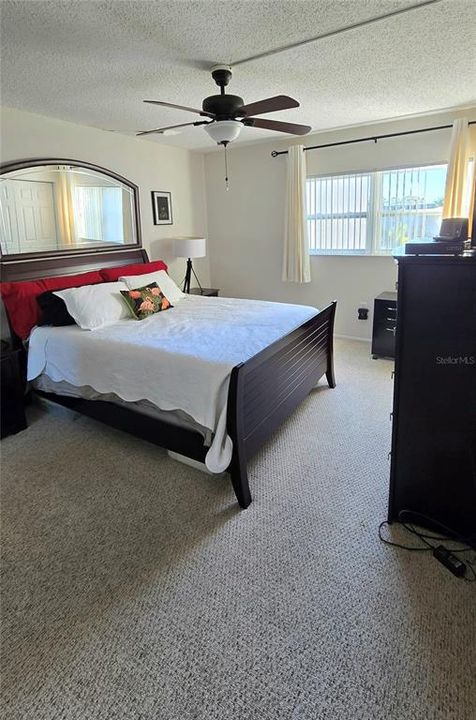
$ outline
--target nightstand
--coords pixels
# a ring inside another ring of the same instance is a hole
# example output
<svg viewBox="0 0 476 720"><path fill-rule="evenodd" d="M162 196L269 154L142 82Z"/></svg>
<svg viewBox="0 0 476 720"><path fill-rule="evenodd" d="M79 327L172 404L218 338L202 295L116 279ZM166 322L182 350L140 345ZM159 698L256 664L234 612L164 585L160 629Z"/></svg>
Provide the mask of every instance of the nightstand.
<svg viewBox="0 0 476 720"><path fill-rule="evenodd" d="M27 425L25 411L24 382L22 364L22 349L12 349L8 344L2 341L0 363L0 400L1 412L0 437L3 438L11 434L15 434L22 430L26 429Z"/></svg>
<svg viewBox="0 0 476 720"><path fill-rule="evenodd" d="M190 294L196 295L209 296L213 296L218 297L219 293L219 289L209 288L202 288L202 290L199 289L201 288L191 288L190 290Z"/></svg>
<svg viewBox="0 0 476 720"><path fill-rule="evenodd" d="M373 331L371 352L373 359L381 357L388 358L395 358L395 340L397 317L397 292L384 292L375 298L374 303Z"/></svg>

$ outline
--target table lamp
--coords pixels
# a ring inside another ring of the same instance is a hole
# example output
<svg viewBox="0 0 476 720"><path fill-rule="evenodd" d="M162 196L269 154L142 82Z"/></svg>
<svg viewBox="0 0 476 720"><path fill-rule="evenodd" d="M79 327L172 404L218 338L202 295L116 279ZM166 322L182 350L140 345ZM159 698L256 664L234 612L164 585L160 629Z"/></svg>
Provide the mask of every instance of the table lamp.
<svg viewBox="0 0 476 720"><path fill-rule="evenodd" d="M174 244L174 253L176 257L180 257L187 258L187 266L183 286L183 292L190 293L190 287L191 275L193 274L201 291L203 289L193 268L192 262L192 258L205 257L206 255L206 239L202 237L183 237L175 239Z"/></svg>

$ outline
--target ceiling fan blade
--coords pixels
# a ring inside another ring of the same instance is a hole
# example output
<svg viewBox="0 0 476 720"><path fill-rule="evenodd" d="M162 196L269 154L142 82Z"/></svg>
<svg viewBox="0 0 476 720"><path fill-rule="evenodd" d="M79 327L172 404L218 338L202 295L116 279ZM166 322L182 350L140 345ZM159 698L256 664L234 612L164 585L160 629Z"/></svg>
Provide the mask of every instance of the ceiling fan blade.
<svg viewBox="0 0 476 720"><path fill-rule="evenodd" d="M311 130L311 126L297 124L271 120L259 118L247 118L243 121L245 125L265 129L272 130L297 135L303 135L308 134Z"/></svg>
<svg viewBox="0 0 476 720"><path fill-rule="evenodd" d="M196 126L209 124L209 121L198 121L196 122L186 123L154 129L146 131L142 131L135 134L138 136L156 133L160 134L165 132L165 131L184 127L191 126Z"/></svg>
<svg viewBox="0 0 476 720"><path fill-rule="evenodd" d="M299 102L288 96L283 95L279 95L260 101L242 106L236 114L242 116L250 117L255 115L299 107Z"/></svg>
<svg viewBox="0 0 476 720"><path fill-rule="evenodd" d="M144 100L145 103L153 104L166 107L183 110L190 112L196 113L202 116L207 116L213 118L216 116L211 113L201 110L197 109L161 101Z"/></svg>

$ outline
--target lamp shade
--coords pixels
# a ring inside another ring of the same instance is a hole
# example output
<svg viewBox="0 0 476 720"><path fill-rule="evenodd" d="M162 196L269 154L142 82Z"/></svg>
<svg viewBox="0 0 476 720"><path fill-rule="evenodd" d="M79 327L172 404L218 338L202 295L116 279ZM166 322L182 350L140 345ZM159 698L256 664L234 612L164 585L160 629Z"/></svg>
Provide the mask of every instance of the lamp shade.
<svg viewBox="0 0 476 720"><path fill-rule="evenodd" d="M183 237L175 239L174 244L174 252L176 257L192 258L205 257L206 255L206 239L202 237Z"/></svg>

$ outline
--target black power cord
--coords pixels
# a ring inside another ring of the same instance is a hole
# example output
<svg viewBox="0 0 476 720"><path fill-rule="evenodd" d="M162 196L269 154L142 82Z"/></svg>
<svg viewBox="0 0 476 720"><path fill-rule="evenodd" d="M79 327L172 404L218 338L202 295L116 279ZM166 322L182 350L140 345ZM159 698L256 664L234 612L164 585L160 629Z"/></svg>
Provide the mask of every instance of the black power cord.
<svg viewBox="0 0 476 720"><path fill-rule="evenodd" d="M456 576L461 578L467 582L476 582L476 572L473 566L476 562L476 556L471 560L465 557L464 561L456 557L456 553L474 552L474 548L469 544L475 540L476 536L463 537L442 523L422 513L409 510L401 510L398 515L398 523L408 532L420 540L425 546L406 545L392 541L382 535L383 528L391 524L386 520L379 524L378 532L379 538L384 544L411 552L430 552L446 567ZM427 521L441 529L445 535L430 534L417 529L413 523L403 519L408 516ZM453 547L449 549L442 545L434 545L428 540L433 540L441 542L463 545L465 547Z"/></svg>

